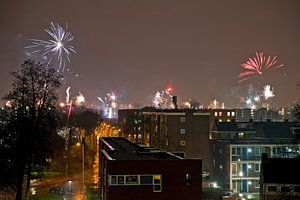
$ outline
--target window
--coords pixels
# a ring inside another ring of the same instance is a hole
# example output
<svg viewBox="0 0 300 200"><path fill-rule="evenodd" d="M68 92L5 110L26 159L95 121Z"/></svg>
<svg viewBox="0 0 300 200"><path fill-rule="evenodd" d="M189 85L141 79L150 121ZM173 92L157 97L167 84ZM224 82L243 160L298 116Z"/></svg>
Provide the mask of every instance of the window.
<svg viewBox="0 0 300 200"><path fill-rule="evenodd" d="M254 153L256 156L260 156L260 147L255 147L254 149Z"/></svg>
<svg viewBox="0 0 300 200"><path fill-rule="evenodd" d="M140 184L143 185L152 185L153 183L153 176L151 175L141 175L140 178Z"/></svg>
<svg viewBox="0 0 300 200"><path fill-rule="evenodd" d="M290 187L286 186L282 186L281 189L282 194L283 193L287 193L290 192Z"/></svg>
<svg viewBox="0 0 300 200"><path fill-rule="evenodd" d="M235 116L235 112L231 112L231 115L234 116Z"/></svg>
<svg viewBox="0 0 300 200"><path fill-rule="evenodd" d="M222 122L222 119L219 119L219 122Z"/></svg>
<svg viewBox="0 0 300 200"><path fill-rule="evenodd" d="M161 192L162 191L161 184L161 175L153 175L153 192Z"/></svg>
<svg viewBox="0 0 300 200"><path fill-rule="evenodd" d="M230 116L230 112L227 112L227 116Z"/></svg>
<svg viewBox="0 0 300 200"><path fill-rule="evenodd" d="M139 184L138 177L137 175L128 175L130 176L125 176L126 178L125 179L126 181L126 185L137 184Z"/></svg>
<svg viewBox="0 0 300 200"><path fill-rule="evenodd" d="M255 173L256 172L260 172L260 164L259 163L255 163L254 168Z"/></svg>
<svg viewBox="0 0 300 200"><path fill-rule="evenodd" d="M237 155L236 148L234 146L232 149L232 155Z"/></svg>
<svg viewBox="0 0 300 200"><path fill-rule="evenodd" d="M236 163L232 163L232 175L237 175L237 164Z"/></svg>
<svg viewBox="0 0 300 200"><path fill-rule="evenodd" d="M117 176L117 184L122 185L124 184L124 176Z"/></svg>
<svg viewBox="0 0 300 200"><path fill-rule="evenodd" d="M219 116L218 115L218 112L215 112L215 117Z"/></svg>
<svg viewBox="0 0 300 200"><path fill-rule="evenodd" d="M184 117L180 117L180 122L185 122L186 120L186 118Z"/></svg>
<svg viewBox="0 0 300 200"><path fill-rule="evenodd" d="M180 129L180 134L182 134L182 135L186 134L186 130L187 129L184 128Z"/></svg>
<svg viewBox="0 0 300 200"><path fill-rule="evenodd" d="M110 181L110 185L116 185L117 183L117 177L115 176L111 176Z"/></svg>
<svg viewBox="0 0 300 200"><path fill-rule="evenodd" d="M185 181L186 185L190 185L191 183L191 174L186 174Z"/></svg>
<svg viewBox="0 0 300 200"><path fill-rule="evenodd" d="M268 186L268 192L276 192L277 190L276 186Z"/></svg>
<svg viewBox="0 0 300 200"><path fill-rule="evenodd" d="M219 116L222 116L222 112L219 112Z"/></svg>
<svg viewBox="0 0 300 200"><path fill-rule="evenodd" d="M241 148L239 147L237 147L237 155L241 155Z"/></svg>

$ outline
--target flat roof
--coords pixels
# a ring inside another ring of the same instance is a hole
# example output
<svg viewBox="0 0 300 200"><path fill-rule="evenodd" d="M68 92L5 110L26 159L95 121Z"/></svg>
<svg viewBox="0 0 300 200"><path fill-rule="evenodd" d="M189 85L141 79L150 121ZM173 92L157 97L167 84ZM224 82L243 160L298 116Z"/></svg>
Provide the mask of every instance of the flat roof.
<svg viewBox="0 0 300 200"><path fill-rule="evenodd" d="M101 142L109 148L102 150L103 153L108 159L113 160L177 160L184 159L180 157L169 152L165 152L150 148L140 146L125 139L126 138L116 137L103 137L102 139L101 137Z"/></svg>

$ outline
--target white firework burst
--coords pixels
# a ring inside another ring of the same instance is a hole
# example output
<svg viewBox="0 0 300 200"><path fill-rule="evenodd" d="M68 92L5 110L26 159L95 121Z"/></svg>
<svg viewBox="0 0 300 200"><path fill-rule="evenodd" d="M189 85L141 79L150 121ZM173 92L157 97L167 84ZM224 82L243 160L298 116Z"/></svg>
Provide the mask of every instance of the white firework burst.
<svg viewBox="0 0 300 200"><path fill-rule="evenodd" d="M54 62L57 63L58 67L58 71L64 71L66 63L66 59L70 64L70 58L72 53L76 53L74 46L70 45L69 43L74 40L74 36L57 23L55 23L51 22L51 24L50 28L46 28L45 31L50 37L50 39L48 40L34 39L29 40L33 43L29 46L26 46L25 48L33 50L29 53L34 54L39 54L42 58L46 59L48 63L47 65L49 65Z"/></svg>

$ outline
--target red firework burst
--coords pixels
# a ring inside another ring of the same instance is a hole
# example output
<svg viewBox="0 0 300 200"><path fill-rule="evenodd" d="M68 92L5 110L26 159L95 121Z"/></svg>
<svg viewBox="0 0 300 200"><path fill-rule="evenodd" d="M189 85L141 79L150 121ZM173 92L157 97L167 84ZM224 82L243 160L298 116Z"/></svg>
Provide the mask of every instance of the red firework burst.
<svg viewBox="0 0 300 200"><path fill-rule="evenodd" d="M256 52L256 55L252 58L248 58L248 59L245 63L241 64L241 67L246 70L245 71L240 73L238 77L242 79L239 80L239 82L242 82L250 78L254 75L261 75L263 71L269 68L280 68L284 66L283 64L278 64L277 56L272 57L270 56L265 56L263 52Z"/></svg>

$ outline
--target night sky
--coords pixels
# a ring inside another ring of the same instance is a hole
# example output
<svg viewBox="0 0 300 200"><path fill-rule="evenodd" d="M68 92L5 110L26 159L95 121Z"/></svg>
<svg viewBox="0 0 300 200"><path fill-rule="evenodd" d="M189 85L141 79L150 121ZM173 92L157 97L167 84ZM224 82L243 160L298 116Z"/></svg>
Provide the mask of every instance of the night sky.
<svg viewBox="0 0 300 200"><path fill-rule="evenodd" d="M108 92L114 91L123 103L136 103L151 104L151 98L157 90L161 90L169 86L174 87L174 95L178 96L179 103L184 99L198 99L202 104L206 105L214 99L225 102L225 106L239 106L240 97L244 97L250 84L259 91L265 83L273 86L275 95L272 102L277 106L290 105L300 97L296 85L300 83L300 0L253 0L249 1L233 0L220 1L206 0L98 0L81 1L77 0L53 0L49 1L33 0L0 0L0 95L3 96L8 91L11 81L7 72L17 70L27 57L24 46L28 45L30 38L47 39L48 37L44 30L52 21L64 26L68 25L68 29L75 37L73 44L78 52L71 57L70 69L72 73L65 73L66 78L60 92L63 98L66 87L71 86L72 96L78 95L78 90L85 96L88 104L98 104L97 96L103 96ZM261 75L238 84L238 76L242 69L239 65L246 61L248 57L253 57L256 51L263 51L268 55L277 55L279 62L284 64L285 68L277 69L270 69Z"/></svg>

